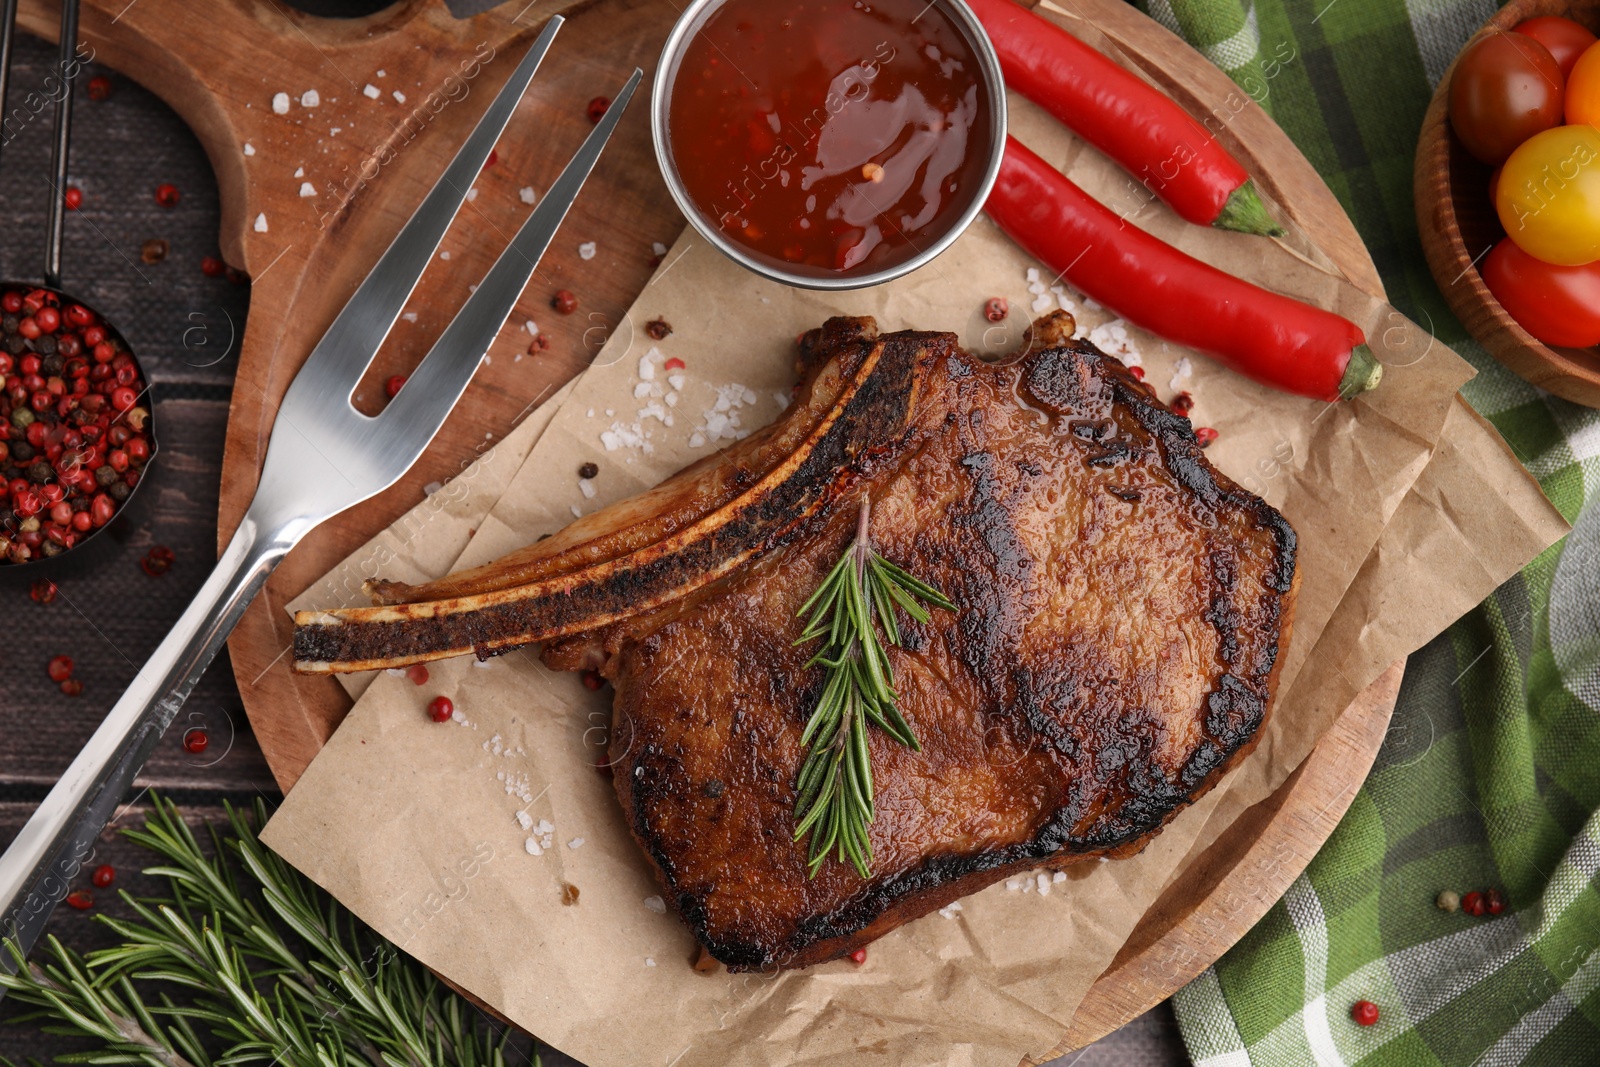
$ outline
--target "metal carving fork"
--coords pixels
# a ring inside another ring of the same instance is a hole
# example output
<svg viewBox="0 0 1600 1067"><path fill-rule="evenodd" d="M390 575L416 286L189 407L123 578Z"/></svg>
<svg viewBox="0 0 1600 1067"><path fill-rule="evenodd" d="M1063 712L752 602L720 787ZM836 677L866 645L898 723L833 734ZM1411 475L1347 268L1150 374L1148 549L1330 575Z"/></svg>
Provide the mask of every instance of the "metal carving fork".
<svg viewBox="0 0 1600 1067"><path fill-rule="evenodd" d="M318 524L393 485L423 452L462 395L600 155L643 75L637 68L615 101L410 378L382 413L372 418L355 411L349 400L427 266L563 22L553 16L434 187L318 343L287 391L277 416L256 495L220 560L198 595L0 859L0 942L12 938L26 954L133 783L135 776L255 595L290 549ZM0 946L0 966L16 971L14 954Z"/></svg>

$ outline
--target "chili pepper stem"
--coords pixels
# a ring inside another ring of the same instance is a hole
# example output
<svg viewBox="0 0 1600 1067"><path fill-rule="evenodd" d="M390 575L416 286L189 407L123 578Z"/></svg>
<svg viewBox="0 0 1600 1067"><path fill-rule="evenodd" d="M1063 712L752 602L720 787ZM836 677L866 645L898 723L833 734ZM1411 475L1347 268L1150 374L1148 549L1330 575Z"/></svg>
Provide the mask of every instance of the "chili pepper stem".
<svg viewBox="0 0 1600 1067"><path fill-rule="evenodd" d="M1216 227L1249 234L1275 237L1282 236L1285 232L1269 215L1251 180L1247 180L1230 194L1217 218L1211 224Z"/></svg>
<svg viewBox="0 0 1600 1067"><path fill-rule="evenodd" d="M1340 383L1339 392L1339 399L1348 399L1363 392L1376 388L1381 381L1384 373L1384 368L1367 344L1361 344L1354 347Z"/></svg>

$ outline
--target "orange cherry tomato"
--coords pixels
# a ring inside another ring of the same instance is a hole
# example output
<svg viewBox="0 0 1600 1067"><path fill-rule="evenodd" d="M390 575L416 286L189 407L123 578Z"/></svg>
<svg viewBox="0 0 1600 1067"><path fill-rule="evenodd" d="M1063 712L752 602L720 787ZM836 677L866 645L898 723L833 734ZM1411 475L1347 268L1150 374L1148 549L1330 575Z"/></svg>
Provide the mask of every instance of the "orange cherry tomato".
<svg viewBox="0 0 1600 1067"><path fill-rule="evenodd" d="M1576 61L1569 78L1565 109L1566 121L1570 124L1585 124L1600 127L1600 42L1591 45Z"/></svg>
<svg viewBox="0 0 1600 1067"><path fill-rule="evenodd" d="M1597 40L1596 35L1580 24L1572 20L1556 16L1546 16L1526 20L1516 25L1513 31L1533 38L1541 43L1557 61L1564 78L1570 76L1571 71L1579 56Z"/></svg>
<svg viewBox="0 0 1600 1067"><path fill-rule="evenodd" d="M1493 31L1467 47L1457 61L1450 83L1449 110L1452 128L1474 158L1492 166L1504 162L1519 145L1532 136L1561 123L1564 82L1555 59L1543 45L1527 36Z"/></svg>
<svg viewBox="0 0 1600 1067"><path fill-rule="evenodd" d="M1485 259L1481 272L1485 282L1504 310L1538 340L1551 345L1586 347L1600 345L1600 262L1574 267L1550 265L1527 254L1509 239L1502 239Z"/></svg>

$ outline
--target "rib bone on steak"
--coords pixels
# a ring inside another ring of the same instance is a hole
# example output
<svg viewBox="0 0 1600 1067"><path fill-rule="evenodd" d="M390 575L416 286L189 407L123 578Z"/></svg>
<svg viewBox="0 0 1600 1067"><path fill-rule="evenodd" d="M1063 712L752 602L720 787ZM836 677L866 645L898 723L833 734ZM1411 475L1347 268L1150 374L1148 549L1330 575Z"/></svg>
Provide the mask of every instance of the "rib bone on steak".
<svg viewBox="0 0 1600 1067"><path fill-rule="evenodd" d="M1282 515L1211 468L1185 419L1170 412L1117 361L1072 336L1072 319L1060 313L1035 322L1023 355L999 364L972 358L949 333L878 333L871 319L834 319L802 340L796 402L775 425L635 499L598 513L498 563L421 586L375 584L379 607L298 615L296 668L312 672L367 669L541 642L552 668L598 668L616 687L610 758L624 814L681 916L712 954L736 969L807 965L843 955L908 921L1020 871L1060 867L1087 856L1133 854L1253 745L1265 721L1293 611L1296 536ZM870 878L832 859L808 879L804 843L792 838L801 730L820 693L822 668L807 669L796 612L850 542L862 494L870 497L876 549L944 591L958 606L923 625L902 618L905 647L889 650L903 712L923 744L917 753L872 730L869 743L876 797Z"/></svg>

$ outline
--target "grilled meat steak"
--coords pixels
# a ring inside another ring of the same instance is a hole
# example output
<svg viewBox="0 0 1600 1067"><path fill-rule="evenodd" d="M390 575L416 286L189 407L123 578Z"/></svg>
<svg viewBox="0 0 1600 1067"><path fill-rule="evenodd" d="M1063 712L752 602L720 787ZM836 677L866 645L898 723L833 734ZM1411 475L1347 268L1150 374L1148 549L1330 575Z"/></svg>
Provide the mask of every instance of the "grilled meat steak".
<svg viewBox="0 0 1600 1067"><path fill-rule="evenodd" d="M948 334L909 332L878 336L871 320L835 319L803 340L797 401L779 422L723 458L702 461L646 496L600 513L500 564L420 587L378 586L382 608L302 615L295 656L302 671L388 665L541 640L552 668L599 668L616 686L610 758L623 811L679 913L712 954L735 969L803 966L838 957L909 921L1012 874L1102 854L1131 855L1253 745L1265 720L1294 605L1295 535L1282 515L1210 468L1186 420L1170 412L1118 362L1072 336L1071 318L1058 314L1035 324L1025 356L997 365L973 358ZM852 539L861 495L870 495L874 547L948 594L958 607L920 625L902 618L905 647L889 650L903 712L924 746L913 752L873 729L868 740L876 797L870 878L831 858L808 879L804 843L792 840L801 731L820 694L823 670L808 668L796 613Z"/></svg>

